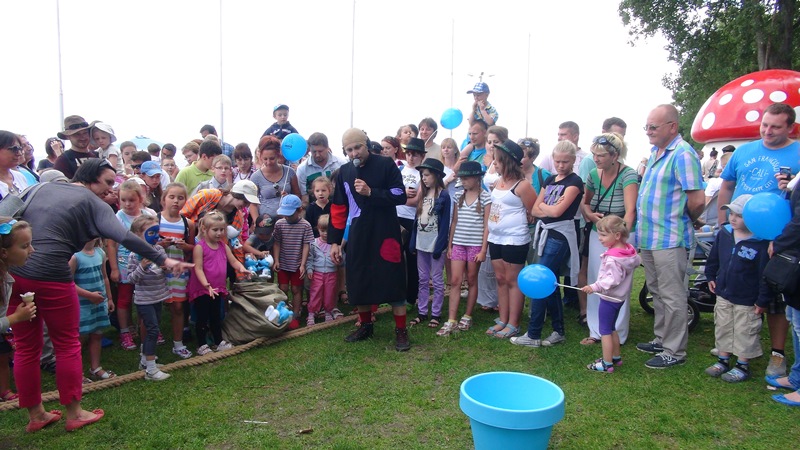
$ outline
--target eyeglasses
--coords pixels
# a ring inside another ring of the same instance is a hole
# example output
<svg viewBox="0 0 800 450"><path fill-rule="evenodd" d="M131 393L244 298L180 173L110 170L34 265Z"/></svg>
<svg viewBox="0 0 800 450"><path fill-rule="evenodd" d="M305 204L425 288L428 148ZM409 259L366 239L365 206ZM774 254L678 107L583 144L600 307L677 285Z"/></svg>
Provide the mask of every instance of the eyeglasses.
<svg viewBox="0 0 800 450"><path fill-rule="evenodd" d="M274 183L273 186L273 187L277 193L278 192L280 191L280 187L278 183Z"/></svg>
<svg viewBox="0 0 800 450"><path fill-rule="evenodd" d="M86 122L80 122L82 123L73 124L66 127L65 130L75 130L83 128L88 128L89 126L90 125Z"/></svg>
<svg viewBox="0 0 800 450"><path fill-rule="evenodd" d="M653 124L645 125L643 128L644 131L655 131L662 126L675 123L674 121L669 121L659 125L651 125Z"/></svg>
<svg viewBox="0 0 800 450"><path fill-rule="evenodd" d="M140 170L142 166L142 164L138 164L136 165L131 165L131 168L134 170Z"/></svg>
<svg viewBox="0 0 800 450"><path fill-rule="evenodd" d="M7 151L8 150L16 154L21 154L23 151L23 147L22 147L18 145L14 145L16 146L7 147Z"/></svg>
<svg viewBox="0 0 800 450"><path fill-rule="evenodd" d="M609 146L612 147L618 154L620 151L620 149L604 136L598 136L593 139L593 145Z"/></svg>

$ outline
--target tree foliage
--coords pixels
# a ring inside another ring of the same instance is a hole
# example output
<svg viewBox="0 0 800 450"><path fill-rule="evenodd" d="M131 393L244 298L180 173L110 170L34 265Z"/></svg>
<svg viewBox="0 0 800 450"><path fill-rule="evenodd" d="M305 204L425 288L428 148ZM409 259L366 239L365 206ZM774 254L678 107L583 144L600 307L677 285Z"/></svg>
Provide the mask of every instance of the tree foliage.
<svg viewBox="0 0 800 450"><path fill-rule="evenodd" d="M783 68L792 69L800 65L800 51L794 43L794 35L800 24L799 0L622 0L619 6L619 13L632 38L631 42L660 33L667 41L666 49L670 59L679 65L678 72L664 75L663 84L673 92L674 104L682 110L681 127L686 137L695 116L705 100L724 84L737 77L758 70Z"/></svg>

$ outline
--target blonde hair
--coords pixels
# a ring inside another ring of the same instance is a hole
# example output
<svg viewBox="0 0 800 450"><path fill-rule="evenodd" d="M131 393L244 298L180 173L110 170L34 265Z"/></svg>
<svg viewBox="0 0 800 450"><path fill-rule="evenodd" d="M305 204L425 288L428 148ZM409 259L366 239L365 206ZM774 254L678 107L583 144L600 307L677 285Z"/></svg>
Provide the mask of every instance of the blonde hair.
<svg viewBox="0 0 800 450"><path fill-rule="evenodd" d="M615 215L606 215L596 223L597 232L610 233L608 234L620 233L620 239L623 243L629 236L629 231L623 219Z"/></svg>
<svg viewBox="0 0 800 450"><path fill-rule="evenodd" d="M564 153L569 155L575 157L577 152L577 148L573 142L566 140L562 140L557 143L552 152L553 154L558 153Z"/></svg>
<svg viewBox="0 0 800 450"><path fill-rule="evenodd" d="M320 231L327 231L327 230L329 226L329 217L331 217L327 214L324 214L318 217L317 228Z"/></svg>
<svg viewBox="0 0 800 450"><path fill-rule="evenodd" d="M150 227L149 225L154 223L158 225L158 221L157 217L149 214L141 214L135 218L131 224L131 228L130 229L134 234L138 234L142 233Z"/></svg>
<svg viewBox="0 0 800 450"><path fill-rule="evenodd" d="M22 220L18 220L12 225L9 233L0 235L0 248L8 250L14 244L14 237L17 232L22 230L31 228L28 222ZM5 259L0 257L0 277L5 278L9 267ZM0 283L0 304L5 303L6 296L5 290L5 283ZM5 224L13 220L11 217L0 217L0 224Z"/></svg>
<svg viewBox="0 0 800 450"><path fill-rule="evenodd" d="M453 156L456 161L458 159L460 154L459 147L457 143L454 139L450 138L446 138L444 139L443 139L440 145L442 148L449 144L454 150L454 154Z"/></svg>
<svg viewBox="0 0 800 450"><path fill-rule="evenodd" d="M200 219L199 222L201 232L205 232L214 224L221 223L227 225L227 221L222 213L216 210L209 212Z"/></svg>
<svg viewBox="0 0 800 450"><path fill-rule="evenodd" d="M332 188L332 180L327 177L323 175L318 177L313 180L311 186L313 191L315 185L318 183L325 183L325 184L331 192Z"/></svg>
<svg viewBox="0 0 800 450"><path fill-rule="evenodd" d="M627 154L627 147L622 136L614 132L610 132L608 133L604 133L594 138L591 148L592 152L596 149L601 149L612 155L618 155L620 161L624 161ZM601 137L605 138L608 144L601 144L596 141Z"/></svg>
<svg viewBox="0 0 800 450"><path fill-rule="evenodd" d="M227 156L223 154L220 154L213 158L212 163L212 167L214 167L221 162L224 163L229 166L229 167L233 165L231 159Z"/></svg>
<svg viewBox="0 0 800 450"><path fill-rule="evenodd" d="M119 192L120 196L123 191L130 191L134 192L139 196L140 200L144 206L148 206L150 202L145 194L143 186L133 179L129 179L122 183L119 187Z"/></svg>

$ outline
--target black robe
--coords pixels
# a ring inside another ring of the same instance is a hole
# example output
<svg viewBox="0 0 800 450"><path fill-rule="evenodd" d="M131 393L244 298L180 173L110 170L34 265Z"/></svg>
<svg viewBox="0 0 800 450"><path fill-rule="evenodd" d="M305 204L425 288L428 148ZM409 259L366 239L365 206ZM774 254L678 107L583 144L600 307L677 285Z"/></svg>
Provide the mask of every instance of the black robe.
<svg viewBox="0 0 800 450"><path fill-rule="evenodd" d="M362 167L355 167L351 162L341 167L335 181L335 189L331 207L331 217L328 233L328 243L342 244L348 216L351 221L347 241L345 256L346 275L349 304L368 305L405 301L405 266L402 260L400 225L397 217L396 206L405 204L406 196L400 173L391 159L377 155L370 155ZM355 193L354 182L357 177L362 180L372 189L369 197Z"/></svg>

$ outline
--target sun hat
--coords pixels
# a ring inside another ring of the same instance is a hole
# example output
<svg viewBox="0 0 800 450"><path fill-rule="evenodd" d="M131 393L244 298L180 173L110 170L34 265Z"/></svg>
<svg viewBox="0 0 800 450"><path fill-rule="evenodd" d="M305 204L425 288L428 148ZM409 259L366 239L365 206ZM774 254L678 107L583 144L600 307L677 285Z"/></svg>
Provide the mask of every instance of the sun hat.
<svg viewBox="0 0 800 450"><path fill-rule="evenodd" d="M110 135L110 142L113 143L117 141L113 128L108 124L99 121L95 121L92 125L93 125L90 134L92 134L95 128L100 130Z"/></svg>
<svg viewBox="0 0 800 450"><path fill-rule="evenodd" d="M270 215L265 213L259 216L258 217L255 223L255 234L264 234L268 233L274 229L275 219Z"/></svg>
<svg viewBox="0 0 800 450"><path fill-rule="evenodd" d="M161 173L161 168L159 163L154 161L144 161L141 166L141 173L150 176L154 176Z"/></svg>
<svg viewBox="0 0 800 450"><path fill-rule="evenodd" d="M416 169L421 172L421 169L428 169L438 173L442 176L444 176L444 166L442 162L434 158L426 158L421 165L416 166Z"/></svg>
<svg viewBox="0 0 800 450"><path fill-rule="evenodd" d="M484 82L477 82L471 91L467 91L467 94L484 93L490 93L490 91L488 85Z"/></svg>
<svg viewBox="0 0 800 450"><path fill-rule="evenodd" d="M723 205L720 209L727 209L734 213L739 214L737 215L742 215L744 207L747 202L753 196L750 194L743 194L738 196L734 201L728 204Z"/></svg>
<svg viewBox="0 0 800 450"><path fill-rule="evenodd" d="M260 201L258 197L258 189L256 185L252 181L248 180L239 180L233 185L231 189L231 193L242 194L248 202L252 204L260 204Z"/></svg>
<svg viewBox="0 0 800 450"><path fill-rule="evenodd" d="M413 151L422 153L426 153L425 145L425 141L419 138L411 138L407 144L402 145L403 149L407 151Z"/></svg>
<svg viewBox="0 0 800 450"><path fill-rule="evenodd" d="M506 140L501 144L494 146L497 148L511 156L514 161L519 165L522 165L523 152L522 148L515 142L511 140Z"/></svg>
<svg viewBox="0 0 800 450"><path fill-rule="evenodd" d="M86 130L91 128L93 124L88 124L83 117L76 115L72 115L64 118L64 127L63 131L57 133L57 136L62 139L68 139L68 137L81 131Z"/></svg>
<svg viewBox="0 0 800 450"><path fill-rule="evenodd" d="M293 194L289 194L281 198L279 210L278 208L277 213L278 215L289 216L293 215L302 205L300 198Z"/></svg>
<svg viewBox="0 0 800 450"><path fill-rule="evenodd" d="M480 163L476 161L464 161L461 165L457 173L457 177L483 176L485 173Z"/></svg>

